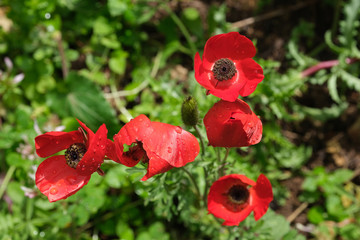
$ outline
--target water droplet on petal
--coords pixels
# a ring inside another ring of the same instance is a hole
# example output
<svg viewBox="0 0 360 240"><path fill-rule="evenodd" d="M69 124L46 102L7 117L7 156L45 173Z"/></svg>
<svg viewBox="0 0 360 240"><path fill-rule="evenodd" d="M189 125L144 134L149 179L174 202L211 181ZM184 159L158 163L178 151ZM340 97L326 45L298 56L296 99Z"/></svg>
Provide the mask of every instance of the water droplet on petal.
<svg viewBox="0 0 360 240"><path fill-rule="evenodd" d="M102 147L100 148L105 149L105 146L103 145L100 146Z"/></svg>
<svg viewBox="0 0 360 240"><path fill-rule="evenodd" d="M170 147L168 147L168 151L167 149L168 153L170 153L172 152L172 148Z"/></svg>
<svg viewBox="0 0 360 240"><path fill-rule="evenodd" d="M97 142L97 146L99 146L100 142L98 140Z"/></svg>
<svg viewBox="0 0 360 240"><path fill-rule="evenodd" d="M50 194L57 194L58 193L58 189L56 188L51 188L50 190Z"/></svg>
<svg viewBox="0 0 360 240"><path fill-rule="evenodd" d="M96 149L94 149L93 152L96 153Z"/></svg>
<svg viewBox="0 0 360 240"><path fill-rule="evenodd" d="M74 184L76 181L76 177L74 176L68 176L67 178L66 176L66 181L70 184Z"/></svg>
<svg viewBox="0 0 360 240"><path fill-rule="evenodd" d="M224 116L221 114L219 114L218 117L221 118Z"/></svg>
<svg viewBox="0 0 360 240"><path fill-rule="evenodd" d="M179 135L182 131L182 128L178 126L175 128L175 130Z"/></svg>
<svg viewBox="0 0 360 240"><path fill-rule="evenodd" d="M57 172L58 171L54 170L53 169L52 174L56 174Z"/></svg>
<svg viewBox="0 0 360 240"><path fill-rule="evenodd" d="M57 144L59 144L59 141L54 142Z"/></svg>

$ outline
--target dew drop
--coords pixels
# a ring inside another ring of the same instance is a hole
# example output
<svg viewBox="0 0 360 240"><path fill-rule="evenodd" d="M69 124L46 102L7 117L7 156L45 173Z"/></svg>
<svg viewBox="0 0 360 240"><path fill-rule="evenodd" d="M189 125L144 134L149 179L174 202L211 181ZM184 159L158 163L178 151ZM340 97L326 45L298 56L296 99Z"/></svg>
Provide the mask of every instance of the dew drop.
<svg viewBox="0 0 360 240"><path fill-rule="evenodd" d="M51 188L50 190L50 194L57 194L58 193L58 189L56 188Z"/></svg>
<svg viewBox="0 0 360 240"><path fill-rule="evenodd" d="M102 147L100 148L105 149L105 146L103 145L100 146Z"/></svg>
<svg viewBox="0 0 360 240"><path fill-rule="evenodd" d="M178 126L175 128L175 130L179 135L182 131L182 128Z"/></svg>
<svg viewBox="0 0 360 240"><path fill-rule="evenodd" d="M138 130L138 128L136 127L134 127L134 131L137 132Z"/></svg>
<svg viewBox="0 0 360 240"><path fill-rule="evenodd" d="M53 169L52 174L56 174L57 172L58 171L54 170Z"/></svg>
<svg viewBox="0 0 360 240"><path fill-rule="evenodd" d="M224 116L221 114L219 114L218 117L221 118Z"/></svg>
<svg viewBox="0 0 360 240"><path fill-rule="evenodd" d="M169 146L167 150L169 154L170 153L172 152L172 148L170 147Z"/></svg>
<svg viewBox="0 0 360 240"><path fill-rule="evenodd" d="M96 149L94 149L93 152L96 153Z"/></svg>
<svg viewBox="0 0 360 240"><path fill-rule="evenodd" d="M74 184L76 181L76 177L74 176L68 176L66 179L66 181L70 184Z"/></svg>
<svg viewBox="0 0 360 240"><path fill-rule="evenodd" d="M57 144L59 144L59 141L54 142Z"/></svg>
<svg viewBox="0 0 360 240"><path fill-rule="evenodd" d="M100 142L98 140L97 142L97 146L99 146Z"/></svg>

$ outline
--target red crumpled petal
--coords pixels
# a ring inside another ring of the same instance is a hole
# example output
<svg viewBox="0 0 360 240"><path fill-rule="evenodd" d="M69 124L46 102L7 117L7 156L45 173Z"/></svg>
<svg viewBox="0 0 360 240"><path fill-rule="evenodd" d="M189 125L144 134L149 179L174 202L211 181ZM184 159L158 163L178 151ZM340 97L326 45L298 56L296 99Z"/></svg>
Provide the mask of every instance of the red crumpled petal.
<svg viewBox="0 0 360 240"><path fill-rule="evenodd" d="M150 120L146 116L142 114L131 120L127 123L120 129L119 133L114 136L114 142L117 156L117 160L112 159L126 166L131 167L135 166L141 159L138 153L133 156L129 154L124 154L124 144L130 146L134 143L141 142L145 139L149 138L153 130Z"/></svg>
<svg viewBox="0 0 360 240"><path fill-rule="evenodd" d="M85 185L87 184L91 176L91 175L82 176L77 174L76 170L70 167L66 164L65 155L56 155L58 156L53 156L43 161L39 166L37 170L35 175L35 179L36 185L41 192L48 197L49 201L52 202L57 201L61 199L65 199L75 193Z"/></svg>
<svg viewBox="0 0 360 240"><path fill-rule="evenodd" d="M98 169L104 161L104 159L106 152L107 136L107 132L108 132L106 127L104 123L98 130L94 136L90 138L92 142L89 142L89 146L85 154L78 164L76 168L76 172L81 175L90 175Z"/></svg>
<svg viewBox="0 0 360 240"><path fill-rule="evenodd" d="M87 141L87 146L85 147L89 148L89 144L94 140L92 139L95 135L94 132L90 129L82 122L78 119L76 119L80 125L86 132L88 140Z"/></svg>
<svg viewBox="0 0 360 240"><path fill-rule="evenodd" d="M118 161L123 164L130 167L135 166L144 156L143 150L146 150L146 155L149 160L148 173L143 179L146 179L156 174L167 171L173 167L181 167L195 159L201 149L196 138L190 133L179 127L168 124L157 122L152 122L144 115L140 115L125 125L114 138L114 140ZM130 148L129 151L124 153L124 144L131 146L134 143L139 144Z"/></svg>
<svg viewBox="0 0 360 240"><path fill-rule="evenodd" d="M202 59L206 68L210 69L215 61L222 58L227 58L233 60L233 61L247 58L251 58L255 56L256 52L255 46L253 44L251 40L242 35L237 32L229 32L231 33L220 34L209 38L205 45L204 51Z"/></svg>
<svg viewBox="0 0 360 240"><path fill-rule="evenodd" d="M273 195L272 188L270 181L267 179L265 175L261 174L260 175L257 180L255 185L250 190L251 195L253 196L251 204L252 205L254 206L254 217L256 221L260 219L267 211L268 207L270 203L273 199Z"/></svg>
<svg viewBox="0 0 360 240"><path fill-rule="evenodd" d="M158 174L167 172L168 171L174 167L172 166L166 161L154 154L150 153L151 154L148 154L149 159L147 171L146 175L141 179L141 181L145 181L151 177Z"/></svg>
<svg viewBox="0 0 360 240"><path fill-rule="evenodd" d="M221 100L212 107L205 116L203 121L205 126L209 142L209 145L217 147L241 147L256 144L261 140L262 134L262 125L261 121L244 101L238 99L234 102L229 102Z"/></svg>
<svg viewBox="0 0 360 240"><path fill-rule="evenodd" d="M200 150L199 144L195 136L178 126L174 126L169 124L158 122L152 122L153 131L149 138L143 140L143 146L148 155L149 156L155 154L167 162L174 167L180 167L184 166L188 163L194 161Z"/></svg>
<svg viewBox="0 0 360 240"><path fill-rule="evenodd" d="M232 226L237 225L242 221L250 214L254 207L250 204L251 200L251 195L248 202L243 204L243 210L237 211L231 208L231 205L228 204L228 198L227 194L230 188L235 185L242 185L246 186L251 185L255 185L255 182L244 175L236 174L230 174L222 177L213 183L210 189L208 196L208 211L216 217L221 218L225 220L224 225Z"/></svg>
<svg viewBox="0 0 360 240"><path fill-rule="evenodd" d="M40 135L35 138L35 143L36 153L41 157L47 157L67 148L72 144L77 143L83 143L83 138L82 134L78 131L64 132L58 132L52 131L54 132L48 132L44 134Z"/></svg>

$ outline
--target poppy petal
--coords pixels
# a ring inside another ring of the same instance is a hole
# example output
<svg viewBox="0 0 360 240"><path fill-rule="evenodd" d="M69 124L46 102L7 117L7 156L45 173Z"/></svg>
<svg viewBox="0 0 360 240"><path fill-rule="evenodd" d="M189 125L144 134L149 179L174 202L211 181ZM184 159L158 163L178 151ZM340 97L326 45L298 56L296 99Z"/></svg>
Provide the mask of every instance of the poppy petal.
<svg viewBox="0 0 360 240"><path fill-rule="evenodd" d="M239 73L241 74L240 78L246 80L246 82L239 92L240 95L244 97L249 95L254 92L258 84L259 83L264 79L263 70L261 66L252 59L250 57L249 59L245 59L237 62L237 64L242 66L238 68L243 70Z"/></svg>
<svg viewBox="0 0 360 240"><path fill-rule="evenodd" d="M35 138L35 143L36 153L41 157L47 157L52 155L60 151L68 148L71 144L76 143L81 143L83 142L83 138L82 134L78 131L64 132L58 132L52 131L54 132L48 132L44 134L40 135Z"/></svg>
<svg viewBox="0 0 360 240"><path fill-rule="evenodd" d="M188 163L194 161L200 150L199 144L195 136L188 132L182 129L181 127L159 122L151 122L152 126L154 130L149 138L143 140L143 146L148 155L149 156L155 154L167 162L174 167L180 167L184 166Z"/></svg>
<svg viewBox="0 0 360 240"><path fill-rule="evenodd" d="M149 161L146 175L141 179L141 181L145 181L151 177L158 174L166 172L173 168L173 166L169 165L169 163L154 154L150 154L150 157L148 154L149 160Z"/></svg>
<svg viewBox="0 0 360 240"><path fill-rule="evenodd" d="M144 139L148 139L151 134L153 130L150 120L146 116L142 114L131 120L127 123L120 129L119 133L114 136L114 141L117 158L118 160L112 159L126 166L131 167L135 166L141 159L136 157L132 158L132 156L128 154L124 154L124 144L130 146L134 143L140 142ZM135 155L138 156L138 154Z"/></svg>
<svg viewBox="0 0 360 240"><path fill-rule="evenodd" d="M98 130L92 139L92 140L89 144L89 146L85 154L78 164L76 168L77 173L81 175L90 175L98 169L101 165L103 163L106 152L107 136L107 132L108 132L106 127L104 123Z"/></svg>
<svg viewBox="0 0 360 240"><path fill-rule="evenodd" d="M265 175L261 174L260 174L255 185L250 190L253 197L253 202L250 204L254 206L254 217L256 221L260 219L267 211L268 207L270 203L273 199L273 195L272 188L270 181L267 179Z"/></svg>
<svg viewBox="0 0 360 240"><path fill-rule="evenodd" d="M110 159L114 161L118 162L118 159L116 153L115 146L114 142L109 139L107 139L106 148L106 153L105 155Z"/></svg>
<svg viewBox="0 0 360 240"><path fill-rule="evenodd" d="M205 67L211 69L214 62L222 58L227 58L233 60L237 60L254 57L256 53L256 49L254 45L251 40L242 35L237 32L229 32L231 33L220 34L212 37L206 42L202 59Z"/></svg>
<svg viewBox="0 0 360 240"><path fill-rule="evenodd" d="M206 129L208 139L211 146L220 147L241 147L256 144L261 140L262 134L262 125L261 121L250 108L247 103L239 99L234 102L230 102L221 100L212 107L205 116L203 121Z"/></svg>
<svg viewBox="0 0 360 240"><path fill-rule="evenodd" d="M36 185L41 192L48 197L49 201L52 202L57 201L61 199L65 199L75 193L88 183L91 175L84 176L78 175L75 169L72 168L67 165L64 155L56 155L58 156L53 156L43 161L39 166L37 170L35 175L35 179Z"/></svg>
<svg viewBox="0 0 360 240"><path fill-rule="evenodd" d="M194 62L195 78L198 82L201 85L205 88L207 89L211 89L214 88L210 81L209 80L213 75L213 73L209 70L205 70L203 66L202 61L198 52L197 52L195 56ZM216 81L215 83L212 84L216 84Z"/></svg>
<svg viewBox="0 0 360 240"><path fill-rule="evenodd" d="M246 203L235 205L230 202L228 196L228 192L230 188L236 185L242 185L246 187L250 185L255 185L255 182L244 175L236 174L230 174L222 177L213 183L210 189L208 196L208 211L216 217L224 219L226 221L222 224L232 226L237 225L247 217L253 209L253 206L249 204L250 200Z"/></svg>
<svg viewBox="0 0 360 240"><path fill-rule="evenodd" d="M82 122L78 119L76 119L82 128L86 131L87 136L88 140L87 138L87 143L89 144L94 140L92 139L95 135L94 132L90 129ZM89 146L90 145L86 146L89 147Z"/></svg>

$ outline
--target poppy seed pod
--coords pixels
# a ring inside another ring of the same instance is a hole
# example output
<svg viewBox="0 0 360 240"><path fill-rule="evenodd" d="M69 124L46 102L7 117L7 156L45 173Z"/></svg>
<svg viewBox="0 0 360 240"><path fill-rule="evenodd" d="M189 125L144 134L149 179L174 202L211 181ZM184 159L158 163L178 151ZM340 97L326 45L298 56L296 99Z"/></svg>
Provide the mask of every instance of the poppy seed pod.
<svg viewBox="0 0 360 240"><path fill-rule="evenodd" d="M207 136L209 141L209 145L216 147L242 147L257 144L262 139L262 125L261 121L244 101L238 99L234 102L229 102L221 100L212 107L205 116L203 121L206 128Z"/></svg>
<svg viewBox="0 0 360 240"><path fill-rule="evenodd" d="M183 101L181 111L181 115L183 123L189 126L194 126L198 124L199 118L198 106L197 105L196 99L191 96L189 96Z"/></svg>
<svg viewBox="0 0 360 240"><path fill-rule="evenodd" d="M231 32L224 34L220 34L212 37L206 42L202 58L200 57L199 53L196 53L194 63L195 77L198 83L208 90L207 93L218 97L224 100L233 102L237 99L239 95L243 96L247 96L253 92L256 88L258 83L262 81L264 77L262 67L252 59L256 53L255 45L249 39L237 32Z"/></svg>

